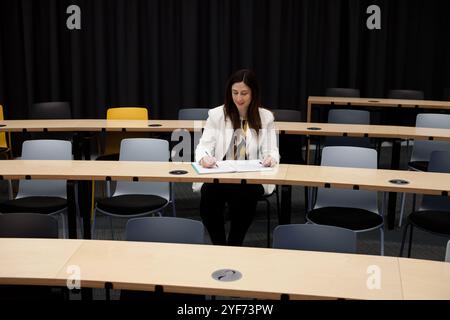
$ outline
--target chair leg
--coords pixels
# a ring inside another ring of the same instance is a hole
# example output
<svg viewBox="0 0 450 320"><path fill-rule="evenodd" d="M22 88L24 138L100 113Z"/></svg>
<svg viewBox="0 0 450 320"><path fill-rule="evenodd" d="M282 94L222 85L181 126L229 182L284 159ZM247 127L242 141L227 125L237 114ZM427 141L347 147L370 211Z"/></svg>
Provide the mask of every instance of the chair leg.
<svg viewBox="0 0 450 320"><path fill-rule="evenodd" d="M91 239L95 239L95 234L96 218L96 208L94 208L92 216L91 234Z"/></svg>
<svg viewBox="0 0 450 320"><path fill-rule="evenodd" d="M399 227L403 226L402 225L403 216L405 208L406 194L407 193L402 193L401 198L401 205L400 212L399 223Z"/></svg>
<svg viewBox="0 0 450 320"><path fill-rule="evenodd" d="M401 257L403 256L403 252L405 243L408 230L408 229L410 226L410 225L408 222L404 228L404 232L403 233L401 246L399 256Z"/></svg>
<svg viewBox="0 0 450 320"><path fill-rule="evenodd" d="M63 239L67 239L68 238L67 235L67 229L66 231L67 226L65 218L67 216L63 213L65 212L63 212L59 214L61 220L62 228L62 233Z"/></svg>
<svg viewBox="0 0 450 320"><path fill-rule="evenodd" d="M305 217L307 213L308 213L309 209L309 188L305 186L304 188L305 210Z"/></svg>
<svg viewBox="0 0 450 320"><path fill-rule="evenodd" d="M8 180L8 200L12 200L13 198L13 192L12 181L10 180Z"/></svg>
<svg viewBox="0 0 450 320"><path fill-rule="evenodd" d="M412 212L416 211L416 195L414 192L413 197L412 208Z"/></svg>
<svg viewBox="0 0 450 320"><path fill-rule="evenodd" d="M380 251L380 255L383 256L384 256L384 230L382 226L379 230L380 230L380 247L381 245Z"/></svg>

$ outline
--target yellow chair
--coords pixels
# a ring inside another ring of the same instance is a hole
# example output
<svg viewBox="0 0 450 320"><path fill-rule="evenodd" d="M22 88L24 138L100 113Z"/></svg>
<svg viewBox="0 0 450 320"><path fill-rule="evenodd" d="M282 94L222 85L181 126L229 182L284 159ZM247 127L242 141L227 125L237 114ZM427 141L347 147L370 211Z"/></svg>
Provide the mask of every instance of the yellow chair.
<svg viewBox="0 0 450 320"><path fill-rule="evenodd" d="M118 156L120 147L120 143L122 139L127 138L133 138L137 137L142 136L142 134L136 133L131 133L111 132L106 134L104 143L101 145L104 147L103 151L97 160L118 160ZM108 111L106 116L107 120L148 120L148 112L147 108L143 107L113 107L106 110ZM102 147L100 147L99 150L100 151Z"/></svg>
<svg viewBox="0 0 450 320"><path fill-rule="evenodd" d="M11 144L10 136L9 133L1 132L0 133L0 153L6 157L8 160L9 154L11 151L9 147ZM0 106L0 120L4 120L3 110L3 106L1 104Z"/></svg>
<svg viewBox="0 0 450 320"><path fill-rule="evenodd" d="M143 133L131 133L113 132L109 132L103 136L103 143L99 142L98 146L99 154L96 160L117 161L119 157L121 139L141 137ZM148 120L148 111L146 107L112 107L107 109L106 120ZM92 181L91 208L91 217L93 216L95 199L95 181Z"/></svg>

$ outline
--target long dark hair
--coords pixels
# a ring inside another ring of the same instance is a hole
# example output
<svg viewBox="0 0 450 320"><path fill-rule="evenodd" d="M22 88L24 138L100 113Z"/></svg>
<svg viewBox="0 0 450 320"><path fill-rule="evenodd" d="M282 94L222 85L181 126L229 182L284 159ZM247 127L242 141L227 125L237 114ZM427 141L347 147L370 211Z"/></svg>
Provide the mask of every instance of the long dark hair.
<svg viewBox="0 0 450 320"><path fill-rule="evenodd" d="M249 127L257 132L261 129L261 120L259 112L259 107L261 107L259 88L255 73L248 69L243 69L237 71L231 75L226 84L225 99L224 108L225 118L228 117L231 121L235 130L241 128L241 123L238 109L233 100L232 95L232 87L234 83L243 82L251 89L251 94L252 98L247 111L247 120Z"/></svg>

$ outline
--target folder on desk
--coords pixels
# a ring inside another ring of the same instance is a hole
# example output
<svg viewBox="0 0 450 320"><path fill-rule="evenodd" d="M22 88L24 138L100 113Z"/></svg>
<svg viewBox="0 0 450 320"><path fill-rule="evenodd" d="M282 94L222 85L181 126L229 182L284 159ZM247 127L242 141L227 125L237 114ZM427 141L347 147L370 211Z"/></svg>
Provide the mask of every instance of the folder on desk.
<svg viewBox="0 0 450 320"><path fill-rule="evenodd" d="M210 168L204 168L199 164L193 161L192 165L195 170L198 174L226 173L241 172L249 172L266 171L270 171L274 169L270 167L265 167L262 165L260 160L227 160L225 161L219 161L216 163L216 167Z"/></svg>

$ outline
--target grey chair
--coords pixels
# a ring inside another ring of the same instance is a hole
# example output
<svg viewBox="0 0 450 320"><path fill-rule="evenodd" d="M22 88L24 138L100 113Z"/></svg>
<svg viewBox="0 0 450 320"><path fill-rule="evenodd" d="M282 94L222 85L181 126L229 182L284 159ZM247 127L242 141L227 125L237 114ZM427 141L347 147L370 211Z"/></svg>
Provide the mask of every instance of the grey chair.
<svg viewBox="0 0 450 320"><path fill-rule="evenodd" d="M445 260L446 262L450 262L450 239L447 243L446 251Z"/></svg>
<svg viewBox="0 0 450 320"><path fill-rule="evenodd" d="M370 112L366 110L342 109L330 109L328 115L328 123L341 124L355 124L370 125ZM350 146L370 148L371 146L369 138L361 137L334 137L330 136L325 138L324 146Z"/></svg>
<svg viewBox="0 0 450 320"><path fill-rule="evenodd" d="M131 219L127 222L126 229L126 241L140 241L189 244L204 244L204 225L199 221L189 219L172 217L144 217ZM205 300L205 296L199 295L147 292L143 291L121 290L120 297L121 300L143 300L147 301L155 299L159 301L160 299L169 300L185 300L190 301ZM182 261L179 265L182 266Z"/></svg>
<svg viewBox="0 0 450 320"><path fill-rule="evenodd" d="M61 216L63 235L66 238L66 226L67 226L65 214L67 211L67 182L64 180L38 180L33 179L29 180L20 180L16 198L0 203L0 212L5 213L15 213L19 212L36 213L51 215L57 214ZM21 159L26 160L72 160L72 146L69 141L59 140L28 140L23 143L22 148L22 155Z"/></svg>
<svg viewBox="0 0 450 320"><path fill-rule="evenodd" d="M50 216L33 213L12 213L8 214L0 214L0 238L58 238L58 225L57 220ZM68 297L67 289L55 288L49 286L29 285L0 285L0 301L6 300L10 301L37 300L62 300Z"/></svg>
<svg viewBox="0 0 450 320"><path fill-rule="evenodd" d="M107 198L101 199L96 203L92 226L92 235L94 236L97 212L110 217L112 238L114 238L112 223L112 217L123 218L130 218L144 216L156 213L161 214L162 210L171 203L173 215L176 215L173 191L169 182L138 182L118 181L114 193L111 194L110 180L107 183ZM119 161L169 161L169 143L165 140L146 138L135 138L131 139L124 139L121 141Z"/></svg>
<svg viewBox="0 0 450 320"><path fill-rule="evenodd" d="M356 253L356 234L354 231L333 226L309 224L289 224L287 225L280 225L275 228L273 236L273 248L288 249L331 252L348 253Z"/></svg>
<svg viewBox="0 0 450 320"><path fill-rule="evenodd" d="M431 154L434 151L450 151L450 142L446 141L415 140L410 160L408 164L408 169L416 171L428 171L428 166ZM422 113L424 114L418 114L416 118L416 127L450 129L450 115L442 114ZM402 196L400 213L399 226L401 227L403 218L406 199L406 196L403 192ZM413 200L413 212L415 207L415 194Z"/></svg>
<svg viewBox="0 0 450 320"><path fill-rule="evenodd" d="M178 120L194 120L203 121L207 120L208 116L209 108L181 108L178 113ZM194 161L194 152L199 142L201 135L197 134L191 134L191 139L190 150L183 149L183 159L191 159L187 161Z"/></svg>
<svg viewBox="0 0 450 320"><path fill-rule="evenodd" d="M407 223L404 228L402 243L400 253L402 257L408 229L410 227L410 233L408 253L408 257L411 256L413 233L414 227L430 233L446 237L450 237L450 197L444 196L424 195L420 206L418 210L413 212L408 216ZM430 172L450 173L450 151L434 151L431 154L428 170Z"/></svg>
<svg viewBox="0 0 450 320"><path fill-rule="evenodd" d="M33 213L10 213L8 214L0 214L0 237L13 238L58 238L58 224L57 220L50 216Z"/></svg>
<svg viewBox="0 0 450 320"><path fill-rule="evenodd" d="M383 216L378 209L377 192L373 191L340 189L334 188L319 188L317 192L317 196L315 204L312 210L307 213L307 221L315 224L330 225L352 230L357 233L366 232L379 229L380 234L380 247L381 255L384 255L384 232L383 228L384 224ZM322 166L351 167L356 168L377 168L377 150L357 147L337 146L324 148L321 163Z"/></svg>
<svg viewBox="0 0 450 320"><path fill-rule="evenodd" d="M199 221L189 219L173 217L144 217L142 218L136 218L128 220L126 227L126 241L133 241L160 242L171 243L202 244L204 244L204 225Z"/></svg>
<svg viewBox="0 0 450 320"><path fill-rule="evenodd" d="M183 108L178 111L178 119L181 120L206 120L208 117L209 108Z"/></svg>

